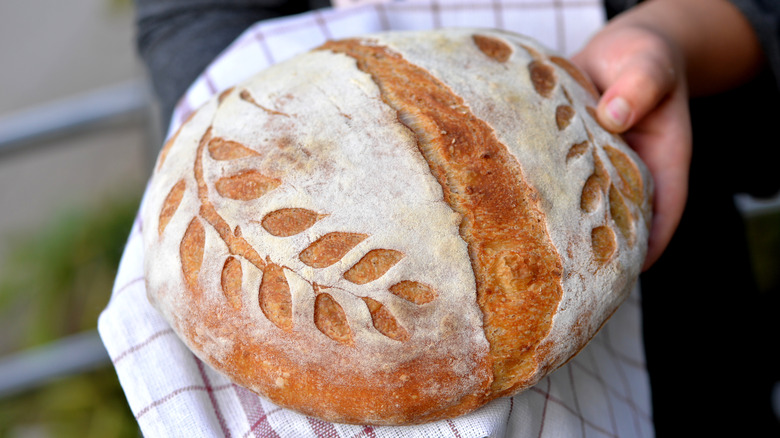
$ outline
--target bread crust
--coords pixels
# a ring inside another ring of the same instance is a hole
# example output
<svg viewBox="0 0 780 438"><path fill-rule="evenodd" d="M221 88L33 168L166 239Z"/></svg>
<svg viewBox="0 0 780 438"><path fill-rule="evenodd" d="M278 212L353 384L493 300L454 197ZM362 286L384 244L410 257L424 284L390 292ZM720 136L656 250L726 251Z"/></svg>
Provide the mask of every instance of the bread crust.
<svg viewBox="0 0 780 438"><path fill-rule="evenodd" d="M626 297L636 280L646 251L652 187L646 168L618 136L601 128L590 111L599 96L581 71L526 37L487 29L451 29L425 32L393 32L333 42L271 68L219 95L194 113L162 150L143 207L148 298L197 356L238 383L287 408L334 422L369 424L415 424L462 415L496 398L525 390L578 353Z"/></svg>

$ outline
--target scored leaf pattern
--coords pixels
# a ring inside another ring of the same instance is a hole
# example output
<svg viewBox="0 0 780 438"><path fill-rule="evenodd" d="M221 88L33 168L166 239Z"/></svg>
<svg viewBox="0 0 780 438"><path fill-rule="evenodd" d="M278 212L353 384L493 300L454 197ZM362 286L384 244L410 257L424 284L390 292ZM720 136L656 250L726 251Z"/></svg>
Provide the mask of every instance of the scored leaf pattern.
<svg viewBox="0 0 780 438"><path fill-rule="evenodd" d="M554 68L550 65L539 60L533 60L528 66L532 83L537 93L546 98L550 97L557 81Z"/></svg>
<svg viewBox="0 0 780 438"><path fill-rule="evenodd" d="M244 239L239 225L231 228L211 202L204 170L204 156L218 162L231 160L241 164L243 159L260 156L258 152L240 143L219 137L212 137L210 128L201 140L197 151L194 174L201 207L183 235L179 248L183 276L187 287L193 294L200 295L199 278L204 260L206 234L203 222L212 226L227 246L229 253L222 265L220 283L224 299L235 311L243 307L244 269L241 259L249 260L248 268L262 271L257 303L265 317L279 329L289 331L294 329L292 296L285 272L288 268L275 263L267 256L265 262L253 247ZM301 262L315 269L329 268L341 260L370 236L360 233L333 231L323 235L304 248L298 255ZM271 193L283 183L280 179L266 175L251 167L245 167L237 172L217 179L213 184L217 195L233 201L253 201ZM316 294L313 316L316 328L330 339L345 345L354 345L353 334L343 308L331 293L324 292L328 287L311 283ZM282 208L267 213L260 222L261 228L274 237L284 238L296 235L308 230L328 215L303 208ZM364 285L381 278L405 256L397 250L377 248L369 251L356 263L341 274L346 280L357 285ZM384 336L397 341L406 341L412 336L385 304L371 298L355 296L367 306L375 329ZM389 287L391 293L413 304L422 305L435 299L436 294L432 287L418 282L406 280ZM159 218L159 235L162 236L180 204L187 188L186 182L182 179L173 186L162 205ZM249 102L273 116L290 116L281 112L269 110L255 101L246 89L238 93L242 100ZM235 91L231 89L222 93L219 98L219 104Z"/></svg>
<svg viewBox="0 0 780 438"><path fill-rule="evenodd" d="M554 64L561 68L592 96L595 100L599 100L600 94L593 83L581 70L565 58L557 56L552 56L548 59Z"/></svg>
<svg viewBox="0 0 780 438"><path fill-rule="evenodd" d="M400 341L405 341L409 339L410 335L403 327L398 324L394 316L379 302L365 296L363 299L367 306L372 317L373 325L379 332L392 339Z"/></svg>
<svg viewBox="0 0 780 438"><path fill-rule="evenodd" d="M158 234L162 235L167 225L170 221L173 215L177 209L183 197L186 186L186 182L182 179L175 184L167 196L163 203L163 205L159 220L158 229Z"/></svg>
<svg viewBox="0 0 780 438"><path fill-rule="evenodd" d="M581 210L585 213L591 213L597 210L601 203L602 193L601 185L596 175L592 173L586 181L583 187L581 197Z"/></svg>
<svg viewBox="0 0 780 438"><path fill-rule="evenodd" d="M301 208L285 208L269 212L261 222L261 226L268 232L273 235L279 237L289 237L300 233L311 227L323 216L313 211Z"/></svg>
<svg viewBox="0 0 780 438"><path fill-rule="evenodd" d="M641 203L644 190L643 183L639 170L634 162L623 152L611 146L607 145L603 148L612 164L616 169L620 178L620 182L619 187L621 192L633 202L639 204Z"/></svg>
<svg viewBox="0 0 780 438"><path fill-rule="evenodd" d="M383 276L389 269L400 261L403 257L403 253L394 250L382 249L376 249L370 251L354 266L344 273L344 278L353 283L358 284L365 284L375 280Z"/></svg>
<svg viewBox="0 0 780 438"><path fill-rule="evenodd" d="M479 50L489 57L501 63L506 62L515 50L508 44L500 39L490 36L476 34L472 36L473 41Z"/></svg>
<svg viewBox="0 0 780 438"><path fill-rule="evenodd" d="M261 309L266 317L278 327L284 330L290 330L292 327L292 300L288 283L282 267L268 261L264 272L259 292L259 302Z"/></svg>
<svg viewBox="0 0 780 438"><path fill-rule="evenodd" d="M367 235L358 233L332 232L323 236L314 242L300 253L299 258L306 265L316 268L325 268L332 265L340 260L357 245L368 237Z"/></svg>
<svg viewBox="0 0 780 438"><path fill-rule="evenodd" d="M597 227L592 230L591 241L594 254L596 260L599 265L603 265L609 261L617 249L617 243L615 233L611 227L602 225Z"/></svg>
<svg viewBox="0 0 780 438"><path fill-rule="evenodd" d="M604 225L594 227L591 234L591 246L597 266L605 265L613 256L617 250L616 228L629 246L633 246L636 240L635 227L637 218L632 213L628 201L642 207L644 199L644 187L641 174L635 162L625 153L610 145L596 145L591 134L585 127L589 139L573 144L569 149L565 158L567 163L586 154L593 144L592 153L594 169L583 185L580 200L582 214L590 214L598 210L601 205L606 201L609 218ZM554 70L547 61L560 68L589 93L597 101L599 97L599 93L591 81L575 66L564 58L553 56L546 59L539 52L531 48L523 46L534 59L528 66L532 83L537 93L544 98L550 98L557 84L557 78ZM556 107L555 122L559 131L564 131L570 126L577 114L572 105L562 104ZM619 180L613 182L606 167L599 156L597 149L604 151L611 165L617 172ZM586 111L592 120L600 125L595 108L591 106L586 106ZM567 90L561 85L562 93L571 104L571 99ZM645 215L649 218L649 211L645 211Z"/></svg>
<svg viewBox="0 0 780 438"><path fill-rule="evenodd" d="M565 129L570 124L572 119L576 113L573 107L569 105L559 105L556 109L556 123L559 130Z"/></svg>
<svg viewBox="0 0 780 438"><path fill-rule="evenodd" d="M579 143L576 143L570 147L566 157L567 164L570 160L575 159L585 154L590 146L589 142L587 140Z"/></svg>
<svg viewBox="0 0 780 438"><path fill-rule="evenodd" d="M335 341L346 344L353 344L352 333L347 322L345 314L342 307L334 300L330 294L322 292L318 294L315 300L314 319L315 324L319 330L327 336Z"/></svg>
<svg viewBox="0 0 780 438"><path fill-rule="evenodd" d="M182 269L185 281L189 289L194 292L199 294L200 290L198 278L203 260L205 244L205 230L199 219L196 217L191 220L180 243L180 255L182 263Z"/></svg>
<svg viewBox="0 0 780 438"><path fill-rule="evenodd" d="M618 229L630 246L634 245L635 236L633 227L636 219L633 216L623 195L616 189L614 185L611 185L609 191L608 200L609 198L610 215L614 221Z"/></svg>
<svg viewBox="0 0 780 438"><path fill-rule="evenodd" d="M202 206L186 229L179 247L183 276L188 289L198 297L200 293L199 278L205 255L205 224L213 226L231 253L224 259L221 276L222 292L227 303L236 310L242 307L243 277L242 258L249 261L248 268L262 270L262 279L258 292L258 305L267 319L283 331L294 330L292 297L285 273L288 268L275 263L267 256L265 261L242 236L239 227L231 228L212 205L204 170L206 155L212 160L251 164L242 160L260 155L257 151L235 141L211 136L210 128L199 143L194 171L197 194ZM591 214L607 203L605 223L592 228L591 243L595 262L600 266L608 262L616 253L618 234L632 246L635 239L635 218L628 203L640 204L644 202L644 185L636 163L626 154L610 145L597 145L589 134L587 139L571 145L565 157L567 164L592 152L594 170L582 187L581 208L583 214ZM313 241L298 254L299 261L310 267L322 270L333 266L371 236L347 231L330 231ZM212 184L218 196L235 201L254 201L272 192L283 184L281 179L264 174L250 166L219 178ZM590 81L574 66L563 58L543 56L531 48L523 46L534 58L527 66L534 90L545 99L550 99L558 86L558 68L573 78L597 99L598 93ZM311 283L315 292L313 321L318 330L333 341L346 345L354 345L353 334L343 308L326 287ZM341 274L345 280L356 285L367 285L383 277L402 261L404 254L392 249L375 248L368 251L354 264ZM287 238L311 229L327 215L304 208L281 208L267 213L260 222L262 229L276 238ZM411 334L385 304L369 297L355 295L363 302L371 316L374 329L389 339L405 341L411 338ZM387 288L391 294L412 305L424 305L438 298L435 289L429 285L411 280L402 280ZM161 208L157 232L162 236L181 203L188 185L182 179L172 187ZM514 54L514 48L500 39L474 35L474 44L486 55L498 62L505 62ZM555 123L560 131L569 130L577 115L567 91L560 86L569 103L556 107ZM271 117L294 117L289 114L261 105L248 90L240 90L238 96ZM596 150L601 150L617 173L618 179L613 181ZM235 90L228 90L220 96L220 103ZM587 107L586 111L597 122L593 107Z"/></svg>
<svg viewBox="0 0 780 438"><path fill-rule="evenodd" d="M428 285L413 281L406 280L393 285L389 288L390 292L412 303L420 305L428 303L432 301L436 298L436 293L434 289Z"/></svg>
<svg viewBox="0 0 780 438"><path fill-rule="evenodd" d="M246 201L253 200L261 197L272 190L278 187L281 183L280 179L268 177L253 169L246 169L234 175L220 178L215 185L216 190L221 196L232 199Z"/></svg>
<svg viewBox="0 0 780 438"><path fill-rule="evenodd" d="M242 307L241 299L242 271L241 262L236 258L230 255L226 260L222 270L221 283L222 290L225 297L234 309L238 310Z"/></svg>
<svg viewBox="0 0 780 438"><path fill-rule="evenodd" d="M244 146L237 142L226 140L222 138L212 138L208 144L208 150L210 155L213 159L221 161L238 159L253 156L259 155L258 153Z"/></svg>

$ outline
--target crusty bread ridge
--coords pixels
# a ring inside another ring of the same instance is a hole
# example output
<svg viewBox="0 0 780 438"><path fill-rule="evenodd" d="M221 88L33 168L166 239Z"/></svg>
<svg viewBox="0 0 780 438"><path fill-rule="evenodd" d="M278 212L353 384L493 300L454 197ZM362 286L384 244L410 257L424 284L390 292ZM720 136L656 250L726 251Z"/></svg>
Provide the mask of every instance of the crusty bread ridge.
<svg viewBox="0 0 780 438"><path fill-rule="evenodd" d="M319 48L272 67L216 97L194 113L162 149L143 206L146 281L149 299L193 352L227 377L283 406L330 421L367 424L416 424L465 414L494 399L529 388L581 350L632 290L644 259L651 213L652 182L644 165L618 136L603 129L595 119L596 89L572 64L523 36L487 29L447 29L427 32L392 32L327 43Z"/></svg>

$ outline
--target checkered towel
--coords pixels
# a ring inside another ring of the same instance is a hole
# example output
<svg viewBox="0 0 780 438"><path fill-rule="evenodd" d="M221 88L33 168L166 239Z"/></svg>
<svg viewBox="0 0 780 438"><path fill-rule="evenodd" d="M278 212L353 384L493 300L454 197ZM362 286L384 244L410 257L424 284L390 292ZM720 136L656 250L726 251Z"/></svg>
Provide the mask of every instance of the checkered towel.
<svg viewBox="0 0 780 438"><path fill-rule="evenodd" d="M119 269L110 302L100 317L98 328L140 428L146 437L289 437L354 438L455 437L459 438L506 437L652 437L654 433L651 419L649 389L642 346L639 299L636 290L587 347L569 363L527 391L516 396L495 400L477 411L461 417L413 427L379 427L333 424L286 410L234 384L195 357L178 339L170 327L147 301L143 274L142 222L139 217L133 226ZM605 20L600 0L420 0L386 3L361 0L342 0L337 7L259 23L245 31L193 84L174 112L169 132L174 132L189 113L215 94L251 76L254 72L332 39L386 30L433 28L447 26L493 27L515 31L533 37L566 56L574 53ZM362 5L343 4L363 1Z"/></svg>

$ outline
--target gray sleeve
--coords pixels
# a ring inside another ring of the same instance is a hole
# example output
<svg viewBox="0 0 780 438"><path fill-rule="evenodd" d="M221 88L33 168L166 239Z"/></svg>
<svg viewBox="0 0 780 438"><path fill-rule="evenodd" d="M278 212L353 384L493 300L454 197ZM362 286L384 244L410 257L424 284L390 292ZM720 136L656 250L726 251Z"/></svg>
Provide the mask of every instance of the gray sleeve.
<svg viewBox="0 0 780 438"><path fill-rule="evenodd" d="M211 61L246 29L258 21L302 12L314 8L328 6L328 0L134 0L136 13L137 37L137 49L144 63L161 108L162 126L167 128L173 108L189 86Z"/></svg>
<svg viewBox="0 0 780 438"><path fill-rule="evenodd" d="M780 89L780 1L776 0L730 0L741 12L751 24L759 40L765 55L768 67L774 76L778 89Z"/></svg>

